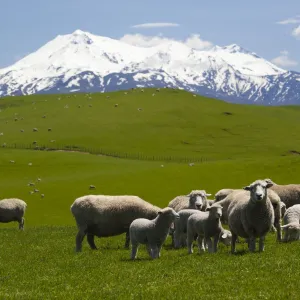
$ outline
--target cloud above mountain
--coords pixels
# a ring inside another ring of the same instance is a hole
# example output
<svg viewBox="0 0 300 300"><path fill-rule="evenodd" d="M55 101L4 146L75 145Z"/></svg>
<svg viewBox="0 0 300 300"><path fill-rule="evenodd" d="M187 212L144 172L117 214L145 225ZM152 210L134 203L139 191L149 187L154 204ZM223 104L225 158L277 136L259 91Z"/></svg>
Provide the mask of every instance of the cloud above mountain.
<svg viewBox="0 0 300 300"><path fill-rule="evenodd" d="M120 41L136 46L145 47L151 47L159 45L164 43L177 41L182 43L192 48L194 48L198 50L204 50L212 48L213 44L209 41L207 41L201 38L199 34L192 34L184 40L178 40L170 38L165 37L161 34L156 36L148 36L137 33L138 34L127 34L120 38Z"/></svg>
<svg viewBox="0 0 300 300"><path fill-rule="evenodd" d="M276 65L283 67L290 67L298 65L297 61L294 60L289 57L289 52L285 50L280 52L280 55L273 59L272 58L272 62Z"/></svg>
<svg viewBox="0 0 300 300"><path fill-rule="evenodd" d="M156 22L158 23L147 23L139 24L131 26L131 28L139 28L143 29L150 28L156 28L173 27L179 27L180 25L176 23L160 22Z"/></svg>

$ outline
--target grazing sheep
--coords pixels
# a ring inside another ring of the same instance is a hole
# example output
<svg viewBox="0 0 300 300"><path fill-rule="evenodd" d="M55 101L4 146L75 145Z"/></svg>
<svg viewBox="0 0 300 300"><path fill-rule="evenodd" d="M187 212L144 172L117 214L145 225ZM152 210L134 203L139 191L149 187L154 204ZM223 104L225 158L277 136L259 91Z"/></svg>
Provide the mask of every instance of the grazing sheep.
<svg viewBox="0 0 300 300"><path fill-rule="evenodd" d="M90 185L89 187L90 191L91 189L95 189L97 188L93 185Z"/></svg>
<svg viewBox="0 0 300 300"><path fill-rule="evenodd" d="M1 131L0 136L3 136L5 134L2 132Z"/></svg>
<svg viewBox="0 0 300 300"><path fill-rule="evenodd" d="M32 166L32 163L28 163L28 166Z"/></svg>
<svg viewBox="0 0 300 300"><path fill-rule="evenodd" d="M153 93L152 96L155 96L155 93Z"/></svg>
<svg viewBox="0 0 300 300"><path fill-rule="evenodd" d="M109 97L111 96L106 96L107 99L111 98Z"/></svg>
<svg viewBox="0 0 300 300"><path fill-rule="evenodd" d="M141 92L144 92L144 89L142 89Z"/></svg>
<svg viewBox="0 0 300 300"><path fill-rule="evenodd" d="M287 209L283 218L284 224L282 227L284 231L284 236L283 240L284 242L288 242L298 240L300 239L300 204L297 204L292 206Z"/></svg>
<svg viewBox="0 0 300 300"><path fill-rule="evenodd" d="M157 87L156 92L160 92L160 89L158 88Z"/></svg>
<svg viewBox="0 0 300 300"><path fill-rule="evenodd" d="M46 118L46 115L43 115L42 118Z"/></svg>
<svg viewBox="0 0 300 300"><path fill-rule="evenodd" d="M38 193L40 191L38 189L34 189L34 193Z"/></svg>
<svg viewBox="0 0 300 300"><path fill-rule="evenodd" d="M92 104L89 104L89 107L92 107Z"/></svg>
<svg viewBox="0 0 300 300"><path fill-rule="evenodd" d="M231 250L234 254L236 250L236 240L238 236L248 239L248 247L251 252L255 252L256 242L256 238L259 238L259 251L264 251L264 242L266 234L270 231L274 222L274 210L271 202L268 196L268 190L272 185L272 183L268 183L263 180L257 180L248 186L244 187L245 192L232 193L233 199L228 208L228 222L230 230L232 234L232 239Z"/></svg>
<svg viewBox="0 0 300 300"><path fill-rule="evenodd" d="M24 132L24 130L22 129L19 131Z"/></svg>
<svg viewBox="0 0 300 300"><path fill-rule="evenodd" d="M161 248L167 237L171 224L180 216L171 208L167 207L157 212L158 216L152 220L141 218L135 219L131 224L129 228L130 241L132 245L131 258L133 260L136 258L139 244L146 244L147 248L149 254L152 259L159 258L160 254Z"/></svg>
<svg viewBox="0 0 300 300"><path fill-rule="evenodd" d="M0 200L0 222L2 223L6 223L14 221L17 221L19 224L19 228L20 230L24 230L24 225L25 221L24 216L27 205L24 201L16 198L9 198L11 199L6 199Z"/></svg>
<svg viewBox="0 0 300 300"><path fill-rule="evenodd" d="M82 248L82 242L86 234L89 246L93 249L97 249L94 240L94 236L105 237L119 235L126 232L125 248L129 248L129 227L133 220L140 218L152 219L156 217L160 208L151 204L136 196L125 195L123 196L95 195L88 195L76 199L71 207L71 211L77 223L78 231L76 238L76 251L79 252Z"/></svg>
<svg viewBox="0 0 300 300"><path fill-rule="evenodd" d="M37 132L39 130L37 128L33 128L33 132Z"/></svg>
<svg viewBox="0 0 300 300"><path fill-rule="evenodd" d="M35 184L31 182L27 184L29 185L27 186L35 186Z"/></svg>
<svg viewBox="0 0 300 300"><path fill-rule="evenodd" d="M264 179L268 182L272 183L273 185L271 188L271 190L275 191L279 196L281 200L281 201L285 203L287 209L292 206L296 204L300 204L300 184L295 184L279 185L275 183L270 179Z"/></svg>
<svg viewBox="0 0 300 300"><path fill-rule="evenodd" d="M9 162L14 164L16 162L13 160L9 160L11 161Z"/></svg>
<svg viewBox="0 0 300 300"><path fill-rule="evenodd" d="M142 108L138 108L138 111L142 111Z"/></svg>
<svg viewBox="0 0 300 300"><path fill-rule="evenodd" d="M189 163L189 166L194 166L194 163Z"/></svg>
<svg viewBox="0 0 300 300"><path fill-rule="evenodd" d="M52 131L52 128L48 128L48 132Z"/></svg>
<svg viewBox="0 0 300 300"><path fill-rule="evenodd" d="M44 198L45 195L43 194L41 194L41 198Z"/></svg>
<svg viewBox="0 0 300 300"><path fill-rule="evenodd" d="M118 107L118 104L115 104L114 107Z"/></svg>
<svg viewBox="0 0 300 300"><path fill-rule="evenodd" d="M187 225L187 246L189 254L193 253L192 247L195 236L198 235L197 239L199 254L201 251L205 251L205 242L208 246L208 251L211 253L217 252L217 246L221 235L223 239L227 239L227 234L222 227L220 220L222 213L222 206L218 204L214 204L210 207L206 209L208 210L204 212L199 211L193 214L188 218ZM214 239L213 245L211 240L212 236Z"/></svg>

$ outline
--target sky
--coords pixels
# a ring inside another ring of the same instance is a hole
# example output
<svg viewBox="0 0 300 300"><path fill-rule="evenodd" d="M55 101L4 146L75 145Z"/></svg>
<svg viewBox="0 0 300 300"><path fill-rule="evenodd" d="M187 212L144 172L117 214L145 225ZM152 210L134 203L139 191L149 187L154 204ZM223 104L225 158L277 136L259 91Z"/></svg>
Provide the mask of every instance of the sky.
<svg viewBox="0 0 300 300"><path fill-rule="evenodd" d="M120 39L131 44L147 46L155 45L166 39L178 40L198 49L208 49L215 45L224 46L235 43L244 48L251 51L285 69L300 72L300 0L254 0L250 1L232 0L212 0L208 1L190 0L181 1L175 0L116 0L112 1L96 0L0 0L1 13L0 22L0 68L7 67L40 47L57 36L71 33L78 29L97 35Z"/></svg>

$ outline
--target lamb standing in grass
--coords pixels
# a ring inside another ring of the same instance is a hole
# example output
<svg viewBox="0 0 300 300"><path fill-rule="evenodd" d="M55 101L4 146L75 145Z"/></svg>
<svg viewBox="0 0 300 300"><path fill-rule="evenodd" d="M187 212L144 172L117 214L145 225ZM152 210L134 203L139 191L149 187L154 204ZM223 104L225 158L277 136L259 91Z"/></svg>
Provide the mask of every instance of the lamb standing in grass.
<svg viewBox="0 0 300 300"><path fill-rule="evenodd" d="M227 234L222 227L220 220L222 213L222 206L218 204L213 204L211 207L207 208L207 211L203 212L200 211L196 213L191 215L188 219L187 224L187 246L189 254L193 253L192 244L193 246L194 236L198 235L197 239L199 252L205 251L205 242L208 246L208 250L210 253L217 252L217 247L221 234L223 239L227 238ZM213 245L211 240L212 236L214 239Z"/></svg>
<svg viewBox="0 0 300 300"><path fill-rule="evenodd" d="M236 193L228 208L228 222L232 235L232 239L231 250L234 254L236 250L236 241L238 236L248 239L248 247L251 252L255 252L256 242L256 238L259 238L259 251L264 251L264 242L266 234L270 231L274 222L274 210L271 202L268 196L268 190L272 185L272 183L268 183L263 180L257 180L248 186L244 187L245 192ZM250 195L247 191L250 191Z"/></svg>
<svg viewBox="0 0 300 300"><path fill-rule="evenodd" d="M135 219L131 224L129 229L130 239L132 245L131 258L132 260L136 258L139 244L146 244L148 252L152 259L159 258L160 254L161 248L167 237L171 224L180 216L171 208L167 207L159 211L158 215L155 219L151 220L143 218Z"/></svg>
<svg viewBox="0 0 300 300"><path fill-rule="evenodd" d="M286 242L298 240L300 239L300 204L296 204L288 208L285 213L283 220L285 225L282 226L283 230L284 230L284 236L283 241Z"/></svg>
<svg viewBox="0 0 300 300"><path fill-rule="evenodd" d="M2 223L6 223L14 221L17 221L19 224L19 228L20 230L24 230L24 225L25 221L24 216L27 205L24 201L16 198L9 198L11 199L6 199L0 200L0 222Z"/></svg>
<svg viewBox="0 0 300 300"><path fill-rule="evenodd" d="M76 199L71 207L71 211L77 223L78 231L76 238L76 251L79 252L82 248L82 242L86 234L88 243L91 249L97 249L94 240L94 236L103 237L115 236L126 232L125 248L129 248L129 227L133 220L140 218L152 219L156 217L160 208L151 204L136 196L130 196L126 195L122 196L96 195L88 195Z"/></svg>

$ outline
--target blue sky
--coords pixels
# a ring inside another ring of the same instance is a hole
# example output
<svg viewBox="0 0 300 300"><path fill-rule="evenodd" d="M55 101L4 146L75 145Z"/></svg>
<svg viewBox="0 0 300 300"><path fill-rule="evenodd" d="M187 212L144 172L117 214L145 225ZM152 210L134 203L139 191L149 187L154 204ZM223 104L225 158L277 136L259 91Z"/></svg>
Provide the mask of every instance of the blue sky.
<svg viewBox="0 0 300 300"><path fill-rule="evenodd" d="M95 0L1 0L0 32L1 39L0 50L0 68L8 66L27 54L31 53L59 34L67 34L79 29L98 35L107 36L118 39L122 38L128 42L135 43L153 43L161 38L171 38L185 41L194 45L198 45L200 49L215 45L223 46L234 43L252 51L286 69L300 71L300 0L294 0L285 1L279 0L254 0L250 1L224 0L197 1L157 0L148 1L142 0L117 0L113 1ZM134 26L145 23L149 25Z"/></svg>

